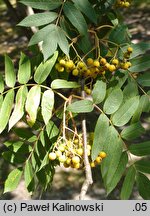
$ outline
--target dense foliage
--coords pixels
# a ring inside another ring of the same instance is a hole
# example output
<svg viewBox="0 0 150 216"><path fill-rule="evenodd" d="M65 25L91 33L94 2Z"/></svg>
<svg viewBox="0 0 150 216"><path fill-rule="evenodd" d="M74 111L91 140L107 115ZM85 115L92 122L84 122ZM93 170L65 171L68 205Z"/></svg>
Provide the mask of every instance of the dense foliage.
<svg viewBox="0 0 150 216"><path fill-rule="evenodd" d="M141 122L142 113L150 111L150 105L149 94L150 78L148 70L150 66L150 56L146 53L150 48L150 44L142 42L138 44L131 44L131 36L120 13L120 9L130 10L128 8L132 2L124 0L45 0L21 0L22 3L35 9L36 13L27 17L18 24L24 27L37 27L37 31L32 37L29 43L33 55L29 57L22 51L17 70L9 56L5 54L5 73L3 77L0 73L0 134L6 129L14 131L19 138L15 140L9 140L3 144L8 148L2 153L5 159L16 167L9 175L5 183L5 192L15 190L22 176L24 176L26 186L29 192L34 192L40 183L45 191L52 181L56 166L72 167L74 169L84 169L86 158L92 167L100 166L100 170L106 190L108 195L116 187L121 178L124 178L120 198L129 200L135 181L141 196L145 199L150 199L150 181L147 176L150 172L150 141L142 140L142 136L145 132ZM17 127L16 123L21 120L27 125L23 128ZM87 132L80 126L86 119ZM139 156L135 161L133 155Z"/></svg>

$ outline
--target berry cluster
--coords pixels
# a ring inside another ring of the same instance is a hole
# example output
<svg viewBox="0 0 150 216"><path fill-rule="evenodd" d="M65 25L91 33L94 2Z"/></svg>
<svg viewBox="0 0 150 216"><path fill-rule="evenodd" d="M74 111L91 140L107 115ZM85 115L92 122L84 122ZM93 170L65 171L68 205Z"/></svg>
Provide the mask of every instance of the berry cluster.
<svg viewBox="0 0 150 216"><path fill-rule="evenodd" d="M121 7L127 8L131 5L130 1L124 0L117 0L117 2L116 6Z"/></svg>
<svg viewBox="0 0 150 216"><path fill-rule="evenodd" d="M76 139L71 139L67 140L64 142L61 140L54 144L54 148L53 149L49 154L49 159L52 161L56 161L59 163L63 164L64 167L67 168L69 167L77 169L82 169L84 166L83 155L84 153L82 136L80 136ZM106 157L106 153L101 151L95 160L96 161L92 161L90 156L91 154L91 139L89 136L89 139L87 147L87 154L89 157L89 159L91 167L95 167L97 165L101 163L102 159Z"/></svg>
<svg viewBox="0 0 150 216"><path fill-rule="evenodd" d="M105 75L106 72L111 72L112 74L117 70L121 68L122 69L127 70L131 65L131 63L127 60L130 58L130 54L131 54L133 50L132 47L128 47L126 52L124 54L124 59L122 60L117 59L119 58L113 58L110 60L109 60L106 58L101 57L97 59L88 58L85 62L83 61L79 61L73 62L73 60L68 60L64 58L59 59L55 66L56 70L61 73L65 71L69 73L72 73L73 76L78 76L95 78L99 75Z"/></svg>

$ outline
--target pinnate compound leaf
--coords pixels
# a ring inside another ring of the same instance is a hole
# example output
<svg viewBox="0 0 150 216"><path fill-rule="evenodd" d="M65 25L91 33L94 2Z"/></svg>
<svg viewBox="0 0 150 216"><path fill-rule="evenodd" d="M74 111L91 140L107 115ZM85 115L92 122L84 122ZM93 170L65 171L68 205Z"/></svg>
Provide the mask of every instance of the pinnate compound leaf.
<svg viewBox="0 0 150 216"><path fill-rule="evenodd" d="M145 130L142 126L140 122L139 122L132 124L129 126L123 129L121 133L121 137L124 139L128 140L132 140L138 137L145 132Z"/></svg>
<svg viewBox="0 0 150 216"><path fill-rule="evenodd" d="M23 117L24 113L24 108L27 95L28 91L26 86L21 86L18 91L16 95L16 100L14 109L11 116L9 120L9 130Z"/></svg>
<svg viewBox="0 0 150 216"><path fill-rule="evenodd" d="M132 166L131 165L128 169L128 170L125 177L121 191L121 195L120 195L122 200L126 200L130 198L130 194L131 195L135 180L136 171L134 167Z"/></svg>
<svg viewBox="0 0 150 216"><path fill-rule="evenodd" d="M80 11L76 8L74 4L70 2L66 2L63 8L64 13L65 15L69 20L74 27L77 28L77 29L81 35L86 35L87 33L87 24L84 18L84 17Z"/></svg>
<svg viewBox="0 0 150 216"><path fill-rule="evenodd" d="M95 104L99 104L100 103L104 100L106 93L106 83L102 81L98 80L94 86L92 93L93 101Z"/></svg>
<svg viewBox="0 0 150 216"><path fill-rule="evenodd" d="M120 180L126 168L126 167L128 160L128 156L126 152L123 152L121 156L117 167L112 178L111 177L111 181L109 181L109 182L106 186L107 190L107 194L109 194L116 186ZM108 177L109 179L109 176Z"/></svg>
<svg viewBox="0 0 150 216"><path fill-rule="evenodd" d="M14 90L9 90L4 99L0 112L0 133L4 130L7 124L8 123L12 108L14 100Z"/></svg>
<svg viewBox="0 0 150 216"><path fill-rule="evenodd" d="M150 200L150 181L144 174L140 173L138 173L136 179L137 185L139 192L140 196L144 199L146 200Z"/></svg>
<svg viewBox="0 0 150 216"><path fill-rule="evenodd" d="M30 59L23 53L21 53L21 57L19 63L18 78L18 82L22 84L26 84L29 80L31 75L31 66Z"/></svg>
<svg viewBox="0 0 150 216"><path fill-rule="evenodd" d="M72 112L75 113L85 113L90 112L92 111L94 107L92 101L88 100L84 99L86 100L83 100L77 101L71 104L67 107L67 110Z"/></svg>
<svg viewBox="0 0 150 216"><path fill-rule="evenodd" d="M58 56L58 52L56 51L52 57L48 60L46 62L42 62L37 68L34 75L34 79L36 83L40 84L44 82L50 73L56 61Z"/></svg>
<svg viewBox="0 0 150 216"><path fill-rule="evenodd" d="M9 174L5 182L4 191L4 193L9 192L10 192L16 189L19 183L23 172L22 168L17 168L15 169L9 173Z"/></svg>
<svg viewBox="0 0 150 216"><path fill-rule="evenodd" d="M107 114L111 114L118 110L123 100L123 94L121 89L117 88L118 89L114 89L110 94L106 100L104 104L104 107L103 108L105 113Z"/></svg>
<svg viewBox="0 0 150 216"><path fill-rule="evenodd" d="M0 72L0 92L1 94L4 90L4 82L2 74Z"/></svg>
<svg viewBox="0 0 150 216"><path fill-rule="evenodd" d="M137 96L135 97L133 97L127 100L126 101L118 110L112 117L112 121L115 126L122 126L126 124L131 118L135 112L139 104L139 97Z"/></svg>
<svg viewBox="0 0 150 216"><path fill-rule="evenodd" d="M28 16L19 23L18 25L27 27L36 26L40 26L45 25L52 22L53 21L57 18L58 14L54 12L46 12L42 13L38 13Z"/></svg>
<svg viewBox="0 0 150 216"><path fill-rule="evenodd" d="M87 16L93 23L97 24L97 16L95 11L92 6L88 0L81 0L83 1L79 0L73 0L74 3L77 8L79 8L79 10Z"/></svg>
<svg viewBox="0 0 150 216"><path fill-rule="evenodd" d="M20 2L28 6L31 6L32 8L44 10L52 10L57 8L62 5L62 1L60 0L54 0L56 1L52 0L21 0Z"/></svg>
<svg viewBox="0 0 150 216"><path fill-rule="evenodd" d="M10 87L14 87L16 80L16 76L13 63L11 59L8 55L5 55L5 81L7 86Z"/></svg>
<svg viewBox="0 0 150 216"><path fill-rule="evenodd" d="M37 115L37 111L40 103L41 90L40 86L36 85L37 86L33 86L29 91L29 93L28 93L26 102L25 107L26 111L28 114L29 121L30 126L33 126L36 120Z"/></svg>
<svg viewBox="0 0 150 216"><path fill-rule="evenodd" d="M50 89L48 90L47 90L43 93L41 105L42 110L42 114L45 124L46 124L46 126L49 121L52 115L52 111L54 106L54 92Z"/></svg>
<svg viewBox="0 0 150 216"><path fill-rule="evenodd" d="M56 89L67 88L78 88L81 86L76 82L68 81L60 79L54 79L56 80L52 81L51 86L52 89Z"/></svg>
<svg viewBox="0 0 150 216"><path fill-rule="evenodd" d="M109 132L109 120L105 114L101 114L98 119L95 127L94 134L94 139L92 147L92 151L91 156L93 161L96 157L97 157L100 151L103 151L105 143L106 143L106 140L109 135L108 136Z"/></svg>
<svg viewBox="0 0 150 216"><path fill-rule="evenodd" d="M146 141L144 142L138 143L130 145L128 149L132 154L139 156L143 156L150 155L150 141Z"/></svg>

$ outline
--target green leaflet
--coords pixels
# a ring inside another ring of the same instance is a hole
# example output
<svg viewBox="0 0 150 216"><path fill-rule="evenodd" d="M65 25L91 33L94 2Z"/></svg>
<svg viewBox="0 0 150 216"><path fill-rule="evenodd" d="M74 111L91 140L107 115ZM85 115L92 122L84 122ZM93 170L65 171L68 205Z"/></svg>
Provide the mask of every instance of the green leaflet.
<svg viewBox="0 0 150 216"><path fill-rule="evenodd" d="M9 120L9 130L23 117L24 113L24 107L28 91L26 86L21 86L18 91L16 97L15 106L12 114L11 115L10 119Z"/></svg>
<svg viewBox="0 0 150 216"><path fill-rule="evenodd" d="M140 122L136 122L138 123L132 124L129 126L123 129L121 133L121 137L124 139L128 140L132 140L138 137L143 133L145 132L145 130L142 126Z"/></svg>
<svg viewBox="0 0 150 216"><path fill-rule="evenodd" d="M129 70L131 71L129 72L141 72L146 70L150 68L150 66L149 55L144 55L146 56L142 56L132 59L131 62L132 66L131 67Z"/></svg>
<svg viewBox="0 0 150 216"><path fill-rule="evenodd" d="M29 91L29 93L28 93L26 102L25 107L26 111L28 114L28 119L27 119L30 126L33 126L36 120L37 112L40 102L41 90L40 86L36 85L32 87Z"/></svg>
<svg viewBox="0 0 150 216"><path fill-rule="evenodd" d="M150 100L148 96L146 95L142 95L140 98L138 107L137 108L133 116L131 121L132 123L136 122L140 120L140 115L141 117L142 112L149 112L150 110Z"/></svg>
<svg viewBox="0 0 150 216"><path fill-rule="evenodd" d="M88 100L84 99L86 100L83 100L77 101L71 104L67 107L67 110L72 112L75 113L85 113L90 112L92 111L94 107L92 101Z"/></svg>
<svg viewBox="0 0 150 216"><path fill-rule="evenodd" d="M56 89L67 88L78 88L81 86L76 82L68 81L60 79L54 79L56 80L52 81L51 86L52 89Z"/></svg>
<svg viewBox="0 0 150 216"><path fill-rule="evenodd" d="M131 153L135 155L140 156L150 155L150 141L146 141L144 142L138 143L130 145L128 149Z"/></svg>
<svg viewBox="0 0 150 216"><path fill-rule="evenodd" d="M149 72L146 72L142 75L138 76L137 80L139 84L143 86L148 87L150 86L150 76Z"/></svg>
<svg viewBox="0 0 150 216"><path fill-rule="evenodd" d="M37 0L21 0L20 2L28 6L30 6L37 9L46 10L52 10L58 8L60 5L61 7L62 1L60 0L54 0L56 1L52 0L39 0L41 1Z"/></svg>
<svg viewBox="0 0 150 216"><path fill-rule="evenodd" d="M86 35L87 33L87 24L82 14L75 6L75 5L70 2L66 2L63 8L63 10L65 15L69 20L74 27L77 28L77 29L81 35Z"/></svg>
<svg viewBox="0 0 150 216"><path fill-rule="evenodd" d="M46 126L49 121L52 115L52 111L54 106L54 92L50 89L48 90L47 90L43 93L41 105L42 110L42 114L45 124L46 124Z"/></svg>
<svg viewBox="0 0 150 216"><path fill-rule="evenodd" d="M23 53L21 53L21 57L19 63L18 78L18 82L22 84L26 84L29 80L31 75L31 64L29 58Z"/></svg>
<svg viewBox="0 0 150 216"><path fill-rule="evenodd" d="M1 94L4 90L4 82L2 74L0 72L0 92Z"/></svg>
<svg viewBox="0 0 150 216"><path fill-rule="evenodd" d="M128 160L128 156L126 152L123 152L121 156L117 167L111 180L111 181L109 180L109 184L108 182L106 186L107 190L107 194L108 194L115 188L117 184L120 180L126 168L126 167ZM107 177L109 178L109 176Z"/></svg>
<svg viewBox="0 0 150 216"><path fill-rule="evenodd" d="M12 61L8 55L5 55L5 81L7 86L10 87L14 87L16 80L16 76L13 63Z"/></svg>
<svg viewBox="0 0 150 216"><path fill-rule="evenodd" d="M121 191L121 195L120 195L122 200L126 200L130 198L130 194L131 195L135 180L136 171L134 167L132 166L131 165L128 169L128 170L125 177Z"/></svg>
<svg viewBox="0 0 150 216"><path fill-rule="evenodd" d="M12 171L10 173L7 178L5 182L4 191L5 192L3 193L10 192L16 189L20 181L22 174L23 170L22 172L22 168L17 168Z"/></svg>
<svg viewBox="0 0 150 216"><path fill-rule="evenodd" d="M107 188L110 183L110 188L112 188L111 182L114 176L119 164L121 157L123 147L123 143L121 139L118 137L118 133L114 127L112 126L110 126L105 136L106 136L105 145L104 143L103 150L106 152L107 156L103 162L102 161L101 168L102 175L104 182L104 183Z"/></svg>
<svg viewBox="0 0 150 216"><path fill-rule="evenodd" d="M97 15L95 11L92 6L88 0L81 0L83 1L79 0L73 0L74 3L76 7L90 19L93 23L97 24Z"/></svg>
<svg viewBox="0 0 150 216"><path fill-rule="evenodd" d="M138 160L140 161L136 161L134 164L136 169L141 172L143 173L147 173L150 174L150 160Z"/></svg>
<svg viewBox="0 0 150 216"><path fill-rule="evenodd" d="M100 103L104 100L106 93L106 83L102 81L98 80L97 80L96 84L94 86L92 93L93 101L95 104L99 104Z"/></svg>
<svg viewBox="0 0 150 216"><path fill-rule="evenodd" d="M38 13L28 16L21 21L18 25L27 27L36 26L40 26L45 25L52 22L53 21L57 18L58 14L54 12L46 12L42 13Z"/></svg>
<svg viewBox="0 0 150 216"><path fill-rule="evenodd" d="M36 83L40 84L44 82L50 73L57 59L58 55L58 51L56 51L52 57L48 60L46 62L42 62L37 68L34 75L34 79Z"/></svg>
<svg viewBox="0 0 150 216"><path fill-rule="evenodd" d="M118 110L117 112L116 110L116 114L115 112L112 117L112 121L115 126L122 126L126 124L131 118L135 112L138 106L139 102L139 97L137 96L135 97L133 97L127 100L126 101Z"/></svg>
<svg viewBox="0 0 150 216"><path fill-rule="evenodd" d="M140 173L138 173L136 179L137 184L139 192L139 193L142 197L142 198L146 200L150 200L150 181L144 174Z"/></svg>
<svg viewBox="0 0 150 216"><path fill-rule="evenodd" d="M92 151L91 156L93 161L96 157L97 157L100 151L103 151L106 141L107 137L109 133L109 120L105 114L101 114L98 119L95 127L94 134L94 139L92 147Z"/></svg>
<svg viewBox="0 0 150 216"><path fill-rule="evenodd" d="M27 188L29 192L32 192L34 187L34 174L32 166L29 160L27 160L25 166L24 172L24 176L26 188Z"/></svg>
<svg viewBox="0 0 150 216"><path fill-rule="evenodd" d="M4 99L3 103L1 107L0 114L0 133L4 130L7 124L8 123L12 108L14 100L14 90L9 90Z"/></svg>
<svg viewBox="0 0 150 216"><path fill-rule="evenodd" d="M123 100L123 94L121 89L117 88L118 89L114 89L110 94L106 100L104 104L104 107L103 108L105 113L110 114L111 114L118 110Z"/></svg>

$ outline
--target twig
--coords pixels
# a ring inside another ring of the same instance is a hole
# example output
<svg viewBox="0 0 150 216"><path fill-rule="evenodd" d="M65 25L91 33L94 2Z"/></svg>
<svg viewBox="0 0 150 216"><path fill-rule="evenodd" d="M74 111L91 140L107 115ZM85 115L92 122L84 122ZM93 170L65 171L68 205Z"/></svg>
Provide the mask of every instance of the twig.
<svg viewBox="0 0 150 216"><path fill-rule="evenodd" d="M82 186L79 198L81 200L83 200L86 194L89 187L93 182L91 169L88 157L87 150L87 137L86 124L86 120L84 115L82 121L82 126L83 140L84 156L85 173L85 180ZM85 98L84 84L84 80L81 80L82 93L82 97Z"/></svg>

